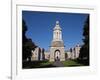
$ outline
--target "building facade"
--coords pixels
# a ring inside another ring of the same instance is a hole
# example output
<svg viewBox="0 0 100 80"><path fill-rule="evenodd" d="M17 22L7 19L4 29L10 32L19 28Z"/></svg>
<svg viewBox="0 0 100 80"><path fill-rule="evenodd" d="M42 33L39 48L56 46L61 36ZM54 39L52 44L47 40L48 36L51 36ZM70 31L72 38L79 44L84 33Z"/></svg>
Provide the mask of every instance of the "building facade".
<svg viewBox="0 0 100 80"><path fill-rule="evenodd" d="M65 58L70 59L75 59L79 58L80 51L81 47L78 43L76 46L66 51L67 57Z"/></svg>
<svg viewBox="0 0 100 80"><path fill-rule="evenodd" d="M45 59L44 49L38 47L36 48L35 48L34 52L33 50L31 51L32 55L31 57L31 61L41 61Z"/></svg>

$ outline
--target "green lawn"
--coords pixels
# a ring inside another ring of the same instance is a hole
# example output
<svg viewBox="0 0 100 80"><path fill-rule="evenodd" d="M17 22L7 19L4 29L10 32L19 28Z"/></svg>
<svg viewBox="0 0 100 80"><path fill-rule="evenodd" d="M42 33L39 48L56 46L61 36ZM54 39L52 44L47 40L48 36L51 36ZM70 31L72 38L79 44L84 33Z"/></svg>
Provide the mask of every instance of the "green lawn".
<svg viewBox="0 0 100 80"><path fill-rule="evenodd" d="M27 69L36 68L44 68L57 67L52 64L55 62L43 61L33 61L31 62L24 62L23 65L23 69ZM68 67L81 66L85 66L83 64L79 64L77 61L73 60L68 60L64 61L61 61L62 64L63 62L64 67Z"/></svg>
<svg viewBox="0 0 100 80"><path fill-rule="evenodd" d="M46 61L48 62L43 62L39 64L41 65L37 66L41 68L45 68L48 67L46 68L51 67L55 67L51 64L53 64L53 62Z"/></svg>
<svg viewBox="0 0 100 80"><path fill-rule="evenodd" d="M53 63L54 62L44 61L34 61L30 62L23 62L23 69L27 69L36 68L43 68L56 67L52 65Z"/></svg>
<svg viewBox="0 0 100 80"><path fill-rule="evenodd" d="M64 67L68 67L79 66L85 66L82 64L77 63L75 60L68 60L66 61L62 61L62 62L64 66Z"/></svg>

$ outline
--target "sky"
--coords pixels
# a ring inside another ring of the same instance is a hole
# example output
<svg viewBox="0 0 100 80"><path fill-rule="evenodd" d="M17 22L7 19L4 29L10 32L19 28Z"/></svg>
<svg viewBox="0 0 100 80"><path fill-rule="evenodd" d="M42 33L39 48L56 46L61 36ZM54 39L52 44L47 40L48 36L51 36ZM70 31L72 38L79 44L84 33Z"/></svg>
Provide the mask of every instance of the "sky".
<svg viewBox="0 0 100 80"><path fill-rule="evenodd" d="M28 11L22 11L22 19L24 19L26 23L28 29L26 33L26 37L29 38L31 38L34 43L41 48L44 48L45 50L49 50L50 47L49 47L51 44L51 42L53 38L53 28L55 27L56 23L56 21L59 21L60 26L62 29L62 37L64 42L65 48L67 51L70 47L71 48L77 45L78 44L83 44L82 40L83 38L83 34L82 36L84 24L88 15L89 14L75 13L66 13L50 12L44 12Z"/></svg>

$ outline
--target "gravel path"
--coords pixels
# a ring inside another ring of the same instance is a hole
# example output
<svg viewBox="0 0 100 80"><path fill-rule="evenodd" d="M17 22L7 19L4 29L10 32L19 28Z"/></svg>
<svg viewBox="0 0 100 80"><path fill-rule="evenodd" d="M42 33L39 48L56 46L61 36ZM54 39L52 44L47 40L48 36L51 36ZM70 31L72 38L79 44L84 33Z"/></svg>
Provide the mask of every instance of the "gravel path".
<svg viewBox="0 0 100 80"><path fill-rule="evenodd" d="M55 61L53 64L53 66L62 67L64 67L63 63L59 61Z"/></svg>

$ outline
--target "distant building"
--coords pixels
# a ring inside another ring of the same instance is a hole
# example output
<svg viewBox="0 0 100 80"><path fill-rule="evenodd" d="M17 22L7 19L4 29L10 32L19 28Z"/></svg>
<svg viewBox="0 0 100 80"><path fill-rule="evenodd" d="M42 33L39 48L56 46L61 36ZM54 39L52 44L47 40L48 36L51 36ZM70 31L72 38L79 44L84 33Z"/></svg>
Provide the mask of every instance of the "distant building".
<svg viewBox="0 0 100 80"><path fill-rule="evenodd" d="M66 50L68 51L65 51L65 56L66 54L65 58L66 60L71 59L71 54L70 50Z"/></svg>
<svg viewBox="0 0 100 80"><path fill-rule="evenodd" d="M49 51L45 51L44 53L45 57L45 60L49 60L50 58L50 52Z"/></svg>
<svg viewBox="0 0 100 80"><path fill-rule="evenodd" d="M79 44L75 46L77 47L74 48L75 52L74 50L75 56L75 58L78 58L80 53L81 46Z"/></svg>
<svg viewBox="0 0 100 80"><path fill-rule="evenodd" d="M38 47L36 48L35 48L34 52L32 49L31 53L32 53L31 61L40 61L45 59L44 50L44 49Z"/></svg>
<svg viewBox="0 0 100 80"><path fill-rule="evenodd" d="M66 50L67 55L67 59L77 59L79 57L81 46L79 44L77 45L73 48L72 48L67 51Z"/></svg>

